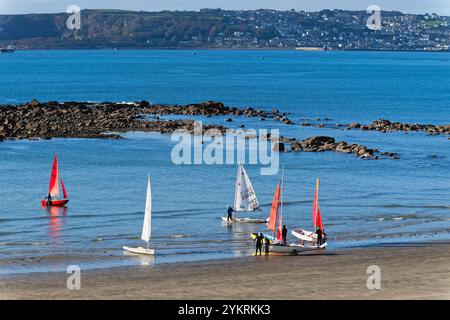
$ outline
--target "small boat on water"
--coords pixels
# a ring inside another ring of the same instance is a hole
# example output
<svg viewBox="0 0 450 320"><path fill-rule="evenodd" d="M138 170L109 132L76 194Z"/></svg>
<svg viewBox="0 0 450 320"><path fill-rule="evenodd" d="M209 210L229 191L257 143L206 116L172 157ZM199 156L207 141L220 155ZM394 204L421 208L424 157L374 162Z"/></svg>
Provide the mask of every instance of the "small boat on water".
<svg viewBox="0 0 450 320"><path fill-rule="evenodd" d="M133 247L123 246L123 249L129 252L137 254L154 255L156 250L149 248L149 243L151 236L151 216L152 208L151 187L150 176L148 176L148 180L146 200L145 209L141 239L146 242L147 245L146 248L140 247Z"/></svg>
<svg viewBox="0 0 450 320"><path fill-rule="evenodd" d="M235 187L234 208L235 214L232 222L228 221L227 217L220 217L223 221L231 223L233 222L238 223L265 223L266 219L263 217L260 218L256 217L242 217L240 213L247 212L261 212L259 202L249 177L243 165L239 163L238 168L236 182Z"/></svg>
<svg viewBox="0 0 450 320"><path fill-rule="evenodd" d="M55 155L51 172L50 180L49 185L49 195L45 198L41 200L41 204L45 207L58 206L65 206L69 201L67 191L62 179L60 178L58 166L58 159L57 155ZM64 197L60 198L60 187L59 183L61 183L61 187L63 196Z"/></svg>
<svg viewBox="0 0 450 320"><path fill-rule="evenodd" d="M322 234L326 234L325 233L322 221L321 213L319 203L319 187L320 179L316 179L316 185L314 195L313 209L312 216L313 226L315 230L321 229ZM309 231L301 229L299 230L292 230L292 235L299 239L304 243L306 242L309 245L314 245L318 248L324 248L327 246L326 237L323 241L318 247L317 244L317 233L314 231Z"/></svg>

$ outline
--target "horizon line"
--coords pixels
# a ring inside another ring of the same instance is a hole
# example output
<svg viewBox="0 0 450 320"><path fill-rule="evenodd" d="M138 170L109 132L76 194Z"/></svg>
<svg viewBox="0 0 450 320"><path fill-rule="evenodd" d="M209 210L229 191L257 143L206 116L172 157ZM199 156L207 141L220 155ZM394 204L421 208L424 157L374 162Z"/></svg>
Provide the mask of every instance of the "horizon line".
<svg viewBox="0 0 450 320"><path fill-rule="evenodd" d="M295 12L316 13L327 10L332 11L364 12L367 12L367 9L357 9L325 8L318 10L312 11L308 11L300 9L276 9L268 8L246 9L233 9L211 8L205 7L207 8L193 9L186 9L182 10L174 9L148 10L127 9L107 8L81 8L81 11L108 11L142 13L151 13L174 12L172 13L181 12L192 12L201 13L202 10L221 11L239 11L243 12L256 11L262 11L289 12L294 10ZM27 15L55 14L67 14L67 11L48 11L46 12L37 12L15 13L0 13L0 16ZM381 10L381 12L397 12L403 15L437 15L441 17L450 17L450 15L443 14L439 14L435 12L415 13L410 12L406 12L399 10Z"/></svg>

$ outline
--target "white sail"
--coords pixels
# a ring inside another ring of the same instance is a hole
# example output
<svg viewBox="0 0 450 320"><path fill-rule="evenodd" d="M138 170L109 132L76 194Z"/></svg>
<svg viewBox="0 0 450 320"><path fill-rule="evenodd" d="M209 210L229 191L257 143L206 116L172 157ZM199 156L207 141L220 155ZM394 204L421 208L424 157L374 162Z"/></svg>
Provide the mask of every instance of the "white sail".
<svg viewBox="0 0 450 320"><path fill-rule="evenodd" d="M235 198L234 207L235 211L253 211L259 208L259 203L254 190L251 182L243 166L239 165L238 169L238 173L236 183Z"/></svg>
<svg viewBox="0 0 450 320"><path fill-rule="evenodd" d="M147 242L149 242L149 241L151 237L151 213L152 207L151 190L150 175L148 178L147 194L146 199L145 212L143 225L141 239Z"/></svg>
<svg viewBox="0 0 450 320"><path fill-rule="evenodd" d="M242 211L242 207L241 192L242 176L241 171L241 165L238 165L238 169L237 174L235 189L234 204L234 210L237 211Z"/></svg>

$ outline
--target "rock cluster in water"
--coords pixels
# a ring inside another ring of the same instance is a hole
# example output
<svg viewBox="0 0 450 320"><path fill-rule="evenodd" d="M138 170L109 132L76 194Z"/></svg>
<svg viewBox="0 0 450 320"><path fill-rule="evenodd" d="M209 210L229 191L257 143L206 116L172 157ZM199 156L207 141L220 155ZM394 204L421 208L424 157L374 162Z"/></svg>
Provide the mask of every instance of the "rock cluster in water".
<svg viewBox="0 0 450 320"><path fill-rule="evenodd" d="M362 159L379 159L381 156L392 159L398 159L398 155L393 152L381 152L376 149L371 149L361 144L350 144L344 141L336 142L334 138L326 136L316 136L301 140L283 138L283 140L289 144L292 151L315 152L336 151L334 152L350 153L355 155Z"/></svg>
<svg viewBox="0 0 450 320"><path fill-rule="evenodd" d="M421 124L412 124L396 122L392 122L388 120L380 119L382 120L374 120L371 124L367 125L362 125L356 122L349 124L347 128L352 129L371 130L383 132L401 131L406 132L414 132L421 131L426 132L431 135L440 135L438 134L450 135L450 125L443 125Z"/></svg>
<svg viewBox="0 0 450 320"><path fill-rule="evenodd" d="M161 120L156 116L149 120L145 115L174 115L231 116L244 116L265 118L271 116L265 112L251 108L243 109L225 107L222 103L209 101L204 103L183 106L175 105L153 105L145 101L138 102L131 104L107 102L103 103L71 102L60 103L56 102L41 103L35 99L30 103L18 106L0 105L0 140L9 139L48 139L56 137L71 138L121 138L117 133L132 131L171 133L178 129L183 129L194 132L194 120ZM214 128L225 133L226 127L219 125L204 125L203 130Z"/></svg>
<svg viewBox="0 0 450 320"><path fill-rule="evenodd" d="M32 102L17 106L4 105L0 107L0 141L7 139L49 139L58 137L63 138L107 138L116 139L121 138L120 133L132 131L153 132L168 134L180 129L198 133L195 121L190 119L168 120L160 120L159 115L207 116L227 116L224 122L231 122L233 117L245 116L250 117L257 117L263 120L270 118L276 121L281 121L288 125L294 124L285 114L274 109L270 112L249 108L244 109L228 107L219 102L208 101L203 103L184 105L157 105L144 101L132 103L118 103L106 102L100 103L78 102L53 102L41 103L35 99ZM331 151L354 154L360 158L367 159L378 159L380 156L397 160L398 154L391 152L381 152L376 149L372 149L360 144L350 144L344 141L336 142L334 138L325 136L317 136L301 140L283 137L277 141L273 141L273 150L280 152L294 151L315 152ZM420 125L403 125L385 120L380 120L373 123L369 130L395 130L390 128L409 128L417 131ZM215 129L224 134L228 129L222 125L212 124L201 126L203 132L210 129ZM448 127L432 126L436 132L443 133L448 132ZM360 124L353 123L347 127L364 129ZM271 139L270 136L259 138ZM433 130L428 125L427 130Z"/></svg>

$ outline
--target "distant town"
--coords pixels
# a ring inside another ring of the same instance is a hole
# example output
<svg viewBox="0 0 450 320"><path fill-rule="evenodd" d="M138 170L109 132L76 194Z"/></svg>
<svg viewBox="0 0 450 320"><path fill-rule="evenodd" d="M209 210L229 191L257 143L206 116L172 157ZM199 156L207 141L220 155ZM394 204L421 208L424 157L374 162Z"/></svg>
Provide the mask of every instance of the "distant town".
<svg viewBox="0 0 450 320"><path fill-rule="evenodd" d="M426 14L407 14L391 11L381 11L381 18L379 28L375 30L367 26L367 21L371 14L366 11L324 10L317 12L307 12L293 9L288 11L264 10L238 10L204 9L198 11L177 11L143 12L116 10L81 10L81 25L79 30L70 30L65 23L69 16L67 13L22 15L0 15L0 47L12 46L18 49L73 49L112 48L123 49L127 48L144 49L170 48L191 49L209 48L214 49L256 49L260 48L273 49L322 50L400 50L423 51L449 51L450 39L450 17L432 13Z"/></svg>

